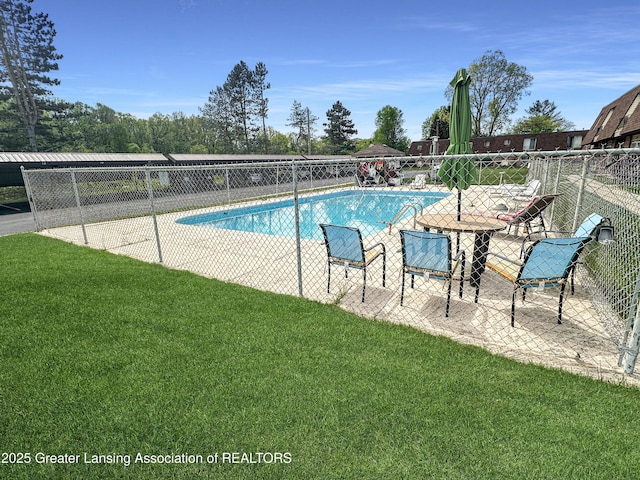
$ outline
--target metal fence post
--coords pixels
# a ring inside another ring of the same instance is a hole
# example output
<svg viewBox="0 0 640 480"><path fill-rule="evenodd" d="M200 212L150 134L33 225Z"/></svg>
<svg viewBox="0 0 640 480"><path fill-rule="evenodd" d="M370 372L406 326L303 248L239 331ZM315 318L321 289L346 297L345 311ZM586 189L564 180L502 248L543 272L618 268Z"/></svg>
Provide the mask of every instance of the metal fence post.
<svg viewBox="0 0 640 480"><path fill-rule="evenodd" d="M302 267L301 245L300 224L299 199L298 198L297 170L295 160L293 160L292 165L293 189L294 201L295 235L296 235L296 254L297 266L298 288L298 293L300 297L303 297Z"/></svg>
<svg viewBox="0 0 640 480"><path fill-rule="evenodd" d="M86 232L85 221L84 221L82 208L80 200L79 191L77 187L75 172L72 168L71 171L71 178L76 204L78 208L81 224L84 242L86 246L88 244L88 240Z"/></svg>
<svg viewBox="0 0 640 480"><path fill-rule="evenodd" d="M155 236L159 259L159 263L163 263L163 259L162 254L161 245L158 228L155 207L155 205L150 173L147 166L144 171L145 171L145 176L147 188L149 196L151 210Z"/></svg>
<svg viewBox="0 0 640 480"><path fill-rule="evenodd" d="M640 310L638 307L638 298L640 295L640 274L637 278L635 288L627 322L627 327L620 348L620 355L618 365L620 366L624 365L624 372L631 375L634 371L640 344ZM628 336L631 329L631 337Z"/></svg>
<svg viewBox="0 0 640 480"><path fill-rule="evenodd" d="M36 232L42 230L39 224L37 210L37 206L32 197L33 193L31 188L29 175L22 165L20 168L24 183L27 197L29 202L30 207L34 220L36 228Z"/></svg>
<svg viewBox="0 0 640 480"><path fill-rule="evenodd" d="M541 179L543 191L546 192L548 191L549 183L550 170L551 166L552 157L544 157L542 160L542 177Z"/></svg>
<svg viewBox="0 0 640 480"><path fill-rule="evenodd" d="M576 230L578 224L580 211L582 204L586 183L586 179L588 171L590 158L585 156L583 160L582 169L579 188L577 196L576 204L575 208L573 221L571 229L572 231Z"/></svg>
<svg viewBox="0 0 640 480"><path fill-rule="evenodd" d="M547 193L557 193L560 187L561 173L564 159L561 157L557 159L555 179L552 191ZM551 206L551 212L550 216L552 221L555 221L555 212L556 206L555 201Z"/></svg>

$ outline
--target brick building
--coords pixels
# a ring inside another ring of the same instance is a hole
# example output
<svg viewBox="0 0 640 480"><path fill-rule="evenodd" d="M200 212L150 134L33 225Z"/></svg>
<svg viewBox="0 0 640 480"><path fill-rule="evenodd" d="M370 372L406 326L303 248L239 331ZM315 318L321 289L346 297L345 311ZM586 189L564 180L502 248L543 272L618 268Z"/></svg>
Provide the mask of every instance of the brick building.
<svg viewBox="0 0 640 480"><path fill-rule="evenodd" d="M585 137L583 141L583 148L593 149L610 148L640 148L640 107L640 84L603 108Z"/></svg>

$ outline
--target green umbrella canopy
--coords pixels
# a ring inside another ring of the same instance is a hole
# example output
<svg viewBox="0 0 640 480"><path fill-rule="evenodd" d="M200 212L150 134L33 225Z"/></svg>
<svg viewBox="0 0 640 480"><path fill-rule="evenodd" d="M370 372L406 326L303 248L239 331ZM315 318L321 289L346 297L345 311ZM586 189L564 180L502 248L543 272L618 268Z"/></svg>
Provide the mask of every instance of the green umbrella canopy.
<svg viewBox="0 0 640 480"><path fill-rule="evenodd" d="M450 84L454 89L450 115L450 145L445 154L452 155L469 154L473 153L470 146L471 132L471 113L469 97L469 85L471 78L466 69L460 68ZM440 178L450 188L467 189L476 179L477 174L472 158L445 158L438 172Z"/></svg>

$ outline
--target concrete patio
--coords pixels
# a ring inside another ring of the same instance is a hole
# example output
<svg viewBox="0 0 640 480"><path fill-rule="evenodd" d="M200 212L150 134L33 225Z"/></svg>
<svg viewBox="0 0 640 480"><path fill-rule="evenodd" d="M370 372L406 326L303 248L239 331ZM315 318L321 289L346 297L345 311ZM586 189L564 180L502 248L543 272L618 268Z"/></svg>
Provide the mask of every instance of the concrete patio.
<svg viewBox="0 0 640 480"><path fill-rule="evenodd" d="M364 239L365 246L380 241L387 245L387 287L381 287L381 262L374 262L368 272L366 302L361 302L362 274L351 270L347 279L339 268L332 275L331 293L327 293L326 249L321 241L301 240L301 294L306 298L326 303L333 303L364 317L408 326L436 335L443 335L461 343L479 346L493 353L515 359L622 384L640 386L640 375L624 375L618 363L617 339L612 339L603 328L587 292L588 276L579 267L576 276L576 292L565 296L562 325L557 324L558 290L554 288L529 292L526 304L517 303L515 328L510 327L511 285L489 270L483 274L479 302L474 304L474 290L465 282L464 296L460 300L453 289L449 319L444 314L446 293L441 282L416 279L416 290L406 290L404 306L400 307L401 264L399 228L412 228L411 219ZM45 235L82 245L86 234L88 246L177 269L187 270L208 277L287 295L299 295L298 268L295 239L178 224L176 219L199 211L161 214L155 218L159 234L156 238L152 217L141 217L86 225L84 232L80 226L62 227L41 231ZM522 237L499 232L492 237L490 249L517 258ZM472 210L487 204L486 191L477 187L465 192L463 209ZM430 208L441 212L455 209L455 195ZM462 248L469 252L473 249L472 236L461 234Z"/></svg>

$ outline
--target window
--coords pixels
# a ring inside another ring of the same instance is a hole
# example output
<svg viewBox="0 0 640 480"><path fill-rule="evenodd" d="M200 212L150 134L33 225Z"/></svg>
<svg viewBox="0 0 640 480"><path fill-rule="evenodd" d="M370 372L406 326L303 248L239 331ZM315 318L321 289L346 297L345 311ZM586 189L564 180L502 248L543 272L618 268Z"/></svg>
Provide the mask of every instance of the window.
<svg viewBox="0 0 640 480"><path fill-rule="evenodd" d="M581 135L577 135L575 136L569 136L567 140L567 145L568 149L580 149L582 145L582 137Z"/></svg>
<svg viewBox="0 0 640 480"><path fill-rule="evenodd" d="M484 146L486 147L490 147L491 143L488 139L487 141L484 142Z"/></svg>
<svg viewBox="0 0 640 480"><path fill-rule="evenodd" d="M509 139L505 139L504 141L504 145L507 146L509 146L511 144L511 140Z"/></svg>
<svg viewBox="0 0 640 480"><path fill-rule="evenodd" d="M418 152L419 150L421 153L422 149L422 144L418 144L416 148Z"/></svg>
<svg viewBox="0 0 640 480"><path fill-rule="evenodd" d="M523 144L523 151L531 150L535 150L536 146L536 138L525 138Z"/></svg>

